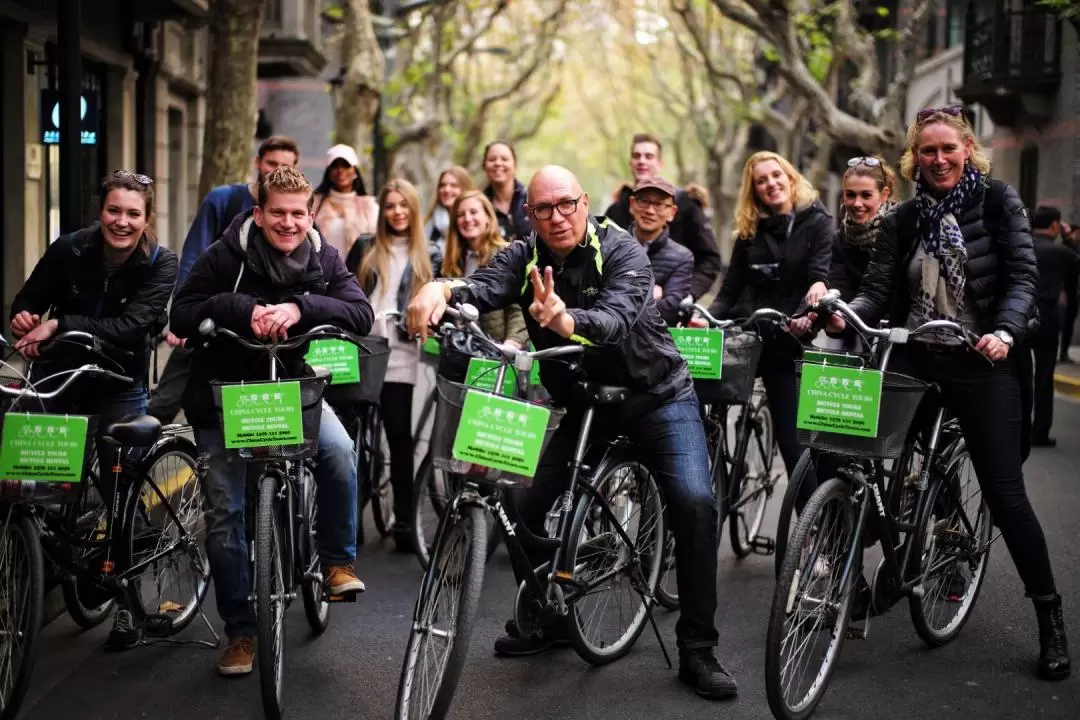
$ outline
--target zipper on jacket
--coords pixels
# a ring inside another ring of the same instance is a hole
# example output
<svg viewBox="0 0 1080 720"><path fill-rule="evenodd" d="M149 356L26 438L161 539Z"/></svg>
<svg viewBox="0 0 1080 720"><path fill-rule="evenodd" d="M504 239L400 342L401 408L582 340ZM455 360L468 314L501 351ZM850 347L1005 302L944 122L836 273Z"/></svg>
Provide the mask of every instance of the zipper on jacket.
<svg viewBox="0 0 1080 720"><path fill-rule="evenodd" d="M95 317L99 317L103 311L104 302L108 291L110 276L106 275L102 294L97 305Z"/></svg>

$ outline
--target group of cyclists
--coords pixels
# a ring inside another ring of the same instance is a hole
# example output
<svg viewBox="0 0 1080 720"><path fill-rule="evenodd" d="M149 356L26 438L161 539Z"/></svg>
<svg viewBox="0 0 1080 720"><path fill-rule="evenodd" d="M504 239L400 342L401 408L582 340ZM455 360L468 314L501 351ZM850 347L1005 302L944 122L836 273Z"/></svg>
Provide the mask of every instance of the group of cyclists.
<svg viewBox="0 0 1080 720"><path fill-rule="evenodd" d="M734 697L737 685L715 656L723 632L716 624L718 514L706 437L693 379L669 332L687 303L708 294L720 270L719 253L701 206L662 178L662 144L652 135L638 135L630 147L633 180L600 216L573 172L558 166L543 167L525 184L516 178L515 149L500 140L484 149L485 188L479 191L462 167L443 171L426 217L416 188L404 179L391 180L373 199L365 192L355 151L343 145L330 148L324 181L315 189L298 168L299 150L288 138L270 138L258 150L255 181L216 188L205 199L178 258L153 238L154 180L121 170L103 180L98 223L54 241L15 300L9 328L27 359L58 330L83 329L133 353L131 389L88 392L84 411L110 418L149 413L168 423L182 407L208 464L200 479L206 503L206 544L218 607L229 642L217 665L223 675L249 674L257 652L244 518L247 465L228 461L209 384L269 379L263 366L244 351L199 336L202 321L271 343L325 323L357 336L377 334L389 339L390 354L381 400L394 496L394 539L399 551L412 549L413 442L411 408L420 365L420 344L443 319L448 305L472 304L493 341L518 348L582 345L581 371L596 383L628 390L625 400L593 428L630 434L661 490L674 536L680 615L676 628L682 682L704 698ZM867 324L913 329L930 320L953 320L977 336L978 359L964 343L932 337L897 349L890 366L937 385L965 438L982 491L1035 608L1039 643L1037 673L1046 680L1066 678L1070 667L1062 608L1041 526L1026 496L1022 467L1027 451L1024 365L1016 361L1037 325L1035 258L1027 212L1014 188L990 176L990 165L959 106L923 109L909 128L899 174L914 184L915 197L899 203L896 174L881 157L854 157L844 175L839 229L811 185L786 158L757 151L746 161L736 204L733 254L709 313L718 318L744 318L764 306L795 317L785 328L762 327L759 365L779 453L790 477L804 452L797 435L798 361L810 340L835 348L858 349L862 341L838 315L818 312L823 296L836 291ZM358 504L356 451L331 407L324 405L318 441L318 547L327 589L335 595L365 591L356 571ZM563 364L540 361L540 378L553 404L567 412L538 465L531 488L516 491L522 520L535 534L544 535L545 514L562 493L586 403ZM503 657L537 653L568 642L559 626L521 628L511 619L494 650ZM165 329L173 352L152 399L148 379L150 348ZM798 487L798 508L833 470L827 456L814 453L815 472ZM299 377L310 371L300 349L280 353L281 377ZM109 643L130 648L139 632L118 623Z"/></svg>

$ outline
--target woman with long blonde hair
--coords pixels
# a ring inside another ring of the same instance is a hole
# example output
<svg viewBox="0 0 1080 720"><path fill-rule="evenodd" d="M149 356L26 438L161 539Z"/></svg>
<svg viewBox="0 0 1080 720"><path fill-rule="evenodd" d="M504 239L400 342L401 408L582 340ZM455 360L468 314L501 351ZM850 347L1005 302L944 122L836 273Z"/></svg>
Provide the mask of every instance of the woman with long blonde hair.
<svg viewBox="0 0 1080 720"><path fill-rule="evenodd" d="M413 551L411 530L401 520L411 516L413 471L412 422L411 414L413 389L417 381L419 362L419 347L401 327L400 322L381 316L387 311L405 312L410 300L433 276L428 243L424 235L419 195L414 186L404 179L394 179L383 187L379 195L379 210L374 238L367 243L357 272L361 286L370 299L376 318L372 332L388 338L391 351L381 399L381 415L390 450L395 521L392 532L398 551Z"/></svg>
<svg viewBox="0 0 1080 720"><path fill-rule="evenodd" d="M805 295L814 283L827 280L830 268L832 239L834 234L832 218L818 199L818 193L787 159L773 152L762 151L753 154L745 163L735 211L736 237L729 268L710 311L716 317L747 317L755 310L766 307L791 315L799 309ZM788 333L766 324L759 328L764 344L758 371L765 385L770 410L773 416L778 448L790 475L801 453L796 437L797 388L794 363L800 352L800 344L793 336L805 335L811 323L805 318L792 323Z"/></svg>
<svg viewBox="0 0 1080 720"><path fill-rule="evenodd" d="M435 196L425 219L424 232L433 253L442 254L453 221L452 208L455 201L463 192L476 189L472 179L466 167L454 166L441 172L438 179ZM435 271L440 271L436 266Z"/></svg>
<svg viewBox="0 0 1080 720"><path fill-rule="evenodd" d="M497 253L507 245L500 232L494 207L482 191L470 190L459 195L453 204L451 211L451 222L442 261L441 276L446 277L467 277L479 268L486 266ZM521 349L529 339L521 310L515 303L506 308L486 313L479 318L480 327L497 342L511 344Z"/></svg>

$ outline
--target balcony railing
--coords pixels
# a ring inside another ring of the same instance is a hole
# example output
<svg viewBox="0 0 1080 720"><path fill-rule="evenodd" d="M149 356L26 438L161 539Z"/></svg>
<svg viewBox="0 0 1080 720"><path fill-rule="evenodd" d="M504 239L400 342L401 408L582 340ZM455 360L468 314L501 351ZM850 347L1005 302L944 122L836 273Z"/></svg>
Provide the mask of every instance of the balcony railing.
<svg viewBox="0 0 1080 720"><path fill-rule="evenodd" d="M983 88L1000 93L1004 91L1035 91L1056 88L1061 78L1061 23L1056 14L1039 10L1002 11L994 17L978 22L970 22L965 44L964 67L964 86L969 89Z"/></svg>

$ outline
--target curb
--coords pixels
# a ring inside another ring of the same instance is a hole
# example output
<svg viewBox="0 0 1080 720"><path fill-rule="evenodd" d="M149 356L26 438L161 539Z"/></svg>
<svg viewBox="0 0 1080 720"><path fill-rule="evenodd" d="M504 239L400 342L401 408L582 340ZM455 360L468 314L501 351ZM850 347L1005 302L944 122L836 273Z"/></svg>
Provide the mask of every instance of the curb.
<svg viewBox="0 0 1080 720"><path fill-rule="evenodd" d="M1068 397L1076 399L1080 399L1080 378L1055 372L1054 377L1054 385L1056 392L1060 393Z"/></svg>

